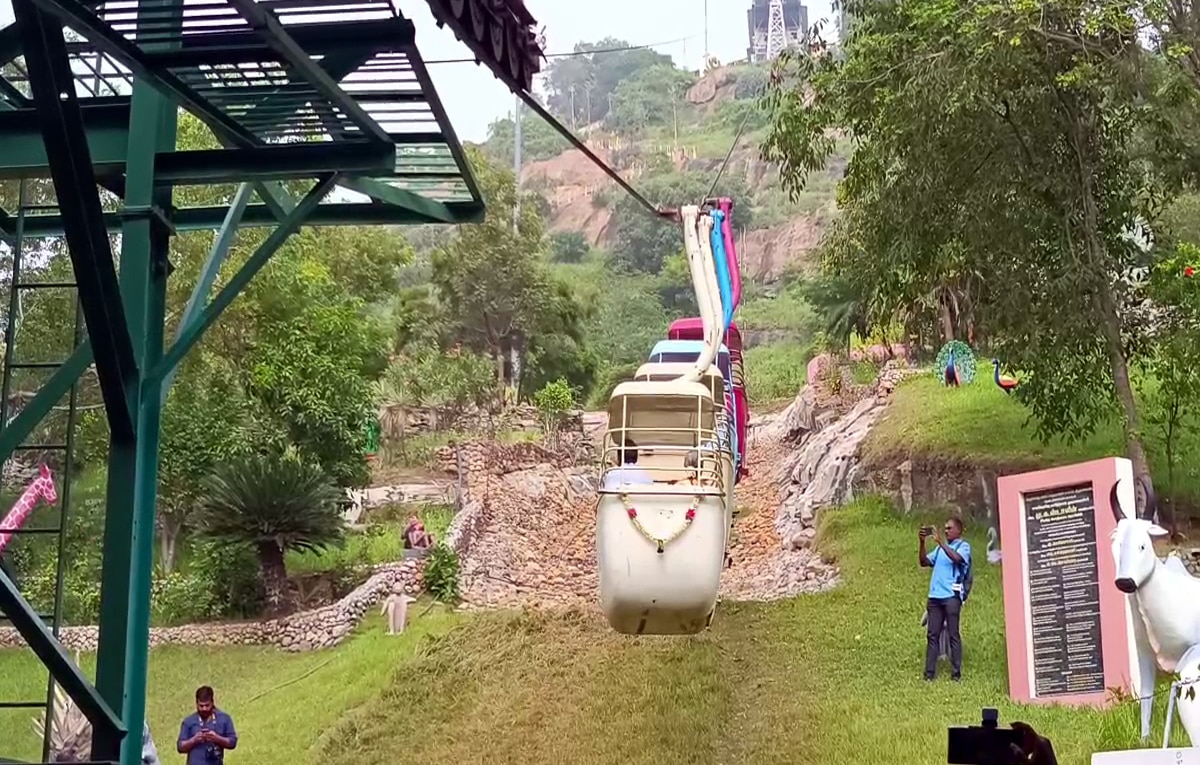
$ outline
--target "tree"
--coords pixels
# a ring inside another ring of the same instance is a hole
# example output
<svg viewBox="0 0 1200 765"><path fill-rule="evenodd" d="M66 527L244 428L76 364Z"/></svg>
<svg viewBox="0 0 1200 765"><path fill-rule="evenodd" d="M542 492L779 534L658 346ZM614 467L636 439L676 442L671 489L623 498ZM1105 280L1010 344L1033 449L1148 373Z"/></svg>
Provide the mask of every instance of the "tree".
<svg viewBox="0 0 1200 765"><path fill-rule="evenodd" d="M467 345L489 356L496 365L497 379L505 382L509 343L517 332L528 334L537 326L539 317L552 293L549 273L540 257L545 245L542 221L535 210L523 205L515 231L511 214L517 197L513 174L489 164L480 151L469 148L468 155L488 207L485 219L481 224L457 227L454 238L434 252L432 259L432 282L445 313L453 322L459 339Z"/></svg>
<svg viewBox="0 0 1200 765"><path fill-rule="evenodd" d="M559 132L523 103L521 107L521 145L523 161L535 161L548 159L556 156L569 149L570 145ZM514 164L515 134L515 122L511 115L494 120L488 127L487 138L482 148L489 159L505 167L510 167Z"/></svg>
<svg viewBox="0 0 1200 765"><path fill-rule="evenodd" d="M317 231L308 237L301 235L295 246L280 254L247 290L252 296L250 324L253 333L243 358L247 369L246 388L261 414L262 436L280 446L293 445L307 458L317 463L343 485L364 485L368 473L363 454L363 433L374 411L371 383L386 367L391 330L368 313L363 299L346 294L346 286L323 259L325 249Z"/></svg>
<svg viewBox="0 0 1200 765"><path fill-rule="evenodd" d="M551 248L553 260L560 263L578 263L591 249L585 234L577 231L555 233L551 235Z"/></svg>
<svg viewBox="0 0 1200 765"><path fill-rule="evenodd" d="M627 41L614 38L606 38L594 43L578 43L573 50L579 55L557 58L547 68L548 107L555 114L568 115L568 120L585 125L605 118L609 111L609 96L614 94L620 83L637 73L657 65L675 67L670 57L646 48L616 51L611 49L631 47Z"/></svg>
<svg viewBox="0 0 1200 765"><path fill-rule="evenodd" d="M180 539L203 500L203 481L220 466L250 449L249 436L245 429L249 405L233 370L206 351L198 350L189 355L168 394L162 414L157 524L160 547L159 563L167 573L175 570Z"/></svg>
<svg viewBox="0 0 1200 765"><path fill-rule="evenodd" d="M204 534L232 545L250 545L257 553L269 608L276 613L284 611L291 603L284 555L289 551L320 551L343 542L345 526L340 507L340 492L319 467L302 461L297 455L271 451L227 464L205 482L205 498L199 521Z"/></svg>
<svg viewBox="0 0 1200 765"><path fill-rule="evenodd" d="M619 83L612 95L612 106L605 121L616 130L632 133L640 131L651 125L670 125L676 116L683 93L696 81L692 74L676 68L673 64L658 64L642 70Z"/></svg>
<svg viewBox="0 0 1200 765"><path fill-rule="evenodd" d="M873 320L970 279L987 288L973 300L986 310L994 348L1009 363L1028 373L1017 394L1036 417L1041 437L1082 438L1116 408L1122 418L1127 449L1139 476L1148 477L1139 413L1128 371L1141 328L1123 318L1136 295L1125 275L1145 259L1124 234L1150 212L1148 178L1133 158L1133 141L1148 113L1139 75L1146 53L1138 43L1133 4L1107 1L951 6L930 0L891 5L853 0L846 5L858 25L842 56L792 57L772 74L772 129L764 147L767 158L781 162L784 181L794 194L802 188L806 174L823 166L840 131L850 132L857 146L838 191L846 225L839 229L843 252L858 252ZM854 279L846 258L832 263L838 275Z"/></svg>

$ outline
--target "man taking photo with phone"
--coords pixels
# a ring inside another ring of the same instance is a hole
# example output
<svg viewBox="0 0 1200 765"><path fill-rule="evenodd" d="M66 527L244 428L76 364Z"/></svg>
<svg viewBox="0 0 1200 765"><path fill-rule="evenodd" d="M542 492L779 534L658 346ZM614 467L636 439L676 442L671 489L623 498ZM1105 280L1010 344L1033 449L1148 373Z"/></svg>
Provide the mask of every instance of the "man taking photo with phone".
<svg viewBox="0 0 1200 765"><path fill-rule="evenodd" d="M971 551L969 543L962 539L963 523L953 516L944 525L944 540L933 526L923 527L919 533L919 565L932 568L927 604L927 644L924 677L928 682L935 678L941 637L944 629L948 634L950 659L952 668L952 681L961 680L962 658L962 647L960 631L960 616L964 593L964 580L970 565ZM931 553L926 550L930 540L936 545Z"/></svg>
<svg viewBox="0 0 1200 765"><path fill-rule="evenodd" d="M186 765L221 765L224 761L224 751L236 748L238 739L231 716L215 707L213 689L208 686L202 686L196 690L196 712L183 720L177 746L177 752L187 755Z"/></svg>

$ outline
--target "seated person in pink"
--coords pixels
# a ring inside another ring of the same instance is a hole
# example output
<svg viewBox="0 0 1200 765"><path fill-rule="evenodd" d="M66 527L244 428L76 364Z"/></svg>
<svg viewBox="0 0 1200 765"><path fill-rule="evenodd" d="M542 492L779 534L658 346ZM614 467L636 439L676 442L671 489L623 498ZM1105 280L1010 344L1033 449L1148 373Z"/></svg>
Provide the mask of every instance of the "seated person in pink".
<svg viewBox="0 0 1200 765"><path fill-rule="evenodd" d="M408 523L404 532L404 545L406 549L427 549L434 547L434 541L432 535L426 531L421 521L417 517L413 516L409 518Z"/></svg>

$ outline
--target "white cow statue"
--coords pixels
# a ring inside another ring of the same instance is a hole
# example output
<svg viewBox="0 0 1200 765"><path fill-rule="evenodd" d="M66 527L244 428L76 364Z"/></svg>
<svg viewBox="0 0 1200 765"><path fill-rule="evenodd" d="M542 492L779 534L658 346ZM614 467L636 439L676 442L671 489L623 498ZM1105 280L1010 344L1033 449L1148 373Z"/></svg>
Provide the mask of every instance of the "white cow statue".
<svg viewBox="0 0 1200 765"><path fill-rule="evenodd" d="M1194 746L1200 746L1200 579L1191 575L1180 560L1173 558L1164 561L1155 554L1153 538L1167 535L1168 531L1154 522L1156 503L1153 492L1145 482L1146 498L1145 510L1140 517L1118 499L1119 480L1112 488L1110 500L1118 524L1112 535L1112 550L1116 564L1115 586L1127 596L1133 618L1133 629L1139 666L1142 738L1149 737L1152 706L1158 667L1168 674L1178 674L1184 684L1177 706L1182 724Z"/></svg>

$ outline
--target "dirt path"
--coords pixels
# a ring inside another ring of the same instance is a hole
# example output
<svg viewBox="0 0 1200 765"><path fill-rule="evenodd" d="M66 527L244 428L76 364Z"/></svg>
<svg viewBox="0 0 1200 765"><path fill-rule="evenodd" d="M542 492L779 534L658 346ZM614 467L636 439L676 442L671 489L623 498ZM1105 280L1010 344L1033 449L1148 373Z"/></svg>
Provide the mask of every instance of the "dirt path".
<svg viewBox="0 0 1200 765"><path fill-rule="evenodd" d="M595 610L598 599L598 575L595 554L595 493L586 486L582 475L572 478L567 472L544 465L536 468L484 479L484 485L472 489L486 498L483 525L477 541L463 561L463 594L471 605L481 608L533 605L547 607L576 606ZM750 448L750 475L735 490L742 513L735 523L736 544L732 549L732 566L722 573L721 598L736 601L765 601L829 589L836 581L836 572L811 551L785 549L775 527L780 504L777 476L789 449L781 442L760 438Z"/></svg>

